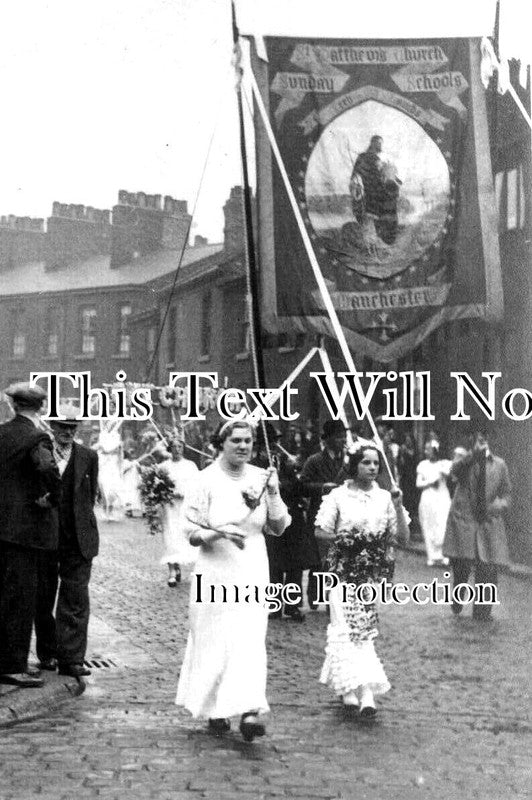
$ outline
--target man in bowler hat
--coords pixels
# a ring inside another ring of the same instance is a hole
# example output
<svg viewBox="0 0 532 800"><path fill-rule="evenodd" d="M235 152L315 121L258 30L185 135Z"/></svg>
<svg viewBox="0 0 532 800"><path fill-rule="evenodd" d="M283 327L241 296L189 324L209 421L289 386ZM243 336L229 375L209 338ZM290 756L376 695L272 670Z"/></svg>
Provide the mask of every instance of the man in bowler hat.
<svg viewBox="0 0 532 800"><path fill-rule="evenodd" d="M310 456L306 461L301 472L300 479L303 489L303 494L309 497L309 506L307 514L307 521L309 541L313 542L313 566L309 569L307 595L310 609L316 609L317 583L314 573L321 571L321 558L317 541L314 534L315 519L324 495L343 482L346 451L347 433L343 422L339 420L328 420L323 424L322 437L323 447L321 451Z"/></svg>
<svg viewBox="0 0 532 800"><path fill-rule="evenodd" d="M39 568L44 555L57 547L57 522L53 510L60 497L60 478L54 459L52 442L40 418L40 411L46 394L40 387L18 382L7 389L6 393L12 400L16 417L0 426L0 683L13 685L23 688L35 688L43 685L43 679L26 672L35 612Z"/></svg>
<svg viewBox="0 0 532 800"><path fill-rule="evenodd" d="M62 419L50 422L53 433L55 458L61 475L62 495L57 511L59 523L59 546L40 575L39 600L35 624L38 654L41 669L52 670L58 669L60 674L79 678L92 673L83 665L86 653L89 616L89 588L92 560L98 553L99 539L94 507L98 484L98 457L96 452L73 440L77 427L76 410L69 406L61 406L59 412ZM55 621L53 609L59 583Z"/></svg>

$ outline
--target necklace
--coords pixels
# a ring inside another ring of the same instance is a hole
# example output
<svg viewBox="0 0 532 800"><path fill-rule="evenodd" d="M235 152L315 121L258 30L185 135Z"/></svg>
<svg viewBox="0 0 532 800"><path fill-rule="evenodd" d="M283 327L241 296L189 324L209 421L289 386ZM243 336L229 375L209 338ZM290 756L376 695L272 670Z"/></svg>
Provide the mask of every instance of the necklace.
<svg viewBox="0 0 532 800"><path fill-rule="evenodd" d="M242 476L244 472L245 464L239 465L234 467L220 460L219 464L223 472L233 479L238 479Z"/></svg>

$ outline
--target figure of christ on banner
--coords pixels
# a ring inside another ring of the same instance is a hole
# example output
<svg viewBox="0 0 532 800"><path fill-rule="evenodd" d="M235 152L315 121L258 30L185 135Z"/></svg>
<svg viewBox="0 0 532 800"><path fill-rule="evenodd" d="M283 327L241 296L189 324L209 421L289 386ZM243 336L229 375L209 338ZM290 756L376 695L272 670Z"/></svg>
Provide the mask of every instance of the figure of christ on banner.
<svg viewBox="0 0 532 800"><path fill-rule="evenodd" d="M404 270L442 236L449 212L450 194L449 169L441 151L418 123L399 110L372 100L368 100L336 117L323 132L309 159L305 179L305 190L309 219L321 242L348 268L373 278L388 278Z"/></svg>
<svg viewBox="0 0 532 800"><path fill-rule="evenodd" d="M449 211L450 183L448 166L438 147L418 123L399 110L372 100L364 102L333 120L322 133L309 159L305 179L305 192L309 218L315 232L328 250L346 267L373 278L388 278L401 272L414 260L419 257L443 235Z"/></svg>

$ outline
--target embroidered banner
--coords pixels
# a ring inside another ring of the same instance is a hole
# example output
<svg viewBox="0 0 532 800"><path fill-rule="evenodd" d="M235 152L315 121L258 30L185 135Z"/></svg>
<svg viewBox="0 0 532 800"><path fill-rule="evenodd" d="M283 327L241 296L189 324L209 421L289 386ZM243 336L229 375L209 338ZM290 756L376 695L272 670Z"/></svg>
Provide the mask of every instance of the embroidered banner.
<svg viewBox="0 0 532 800"><path fill-rule="evenodd" d="M494 322L502 315L502 295L498 248L497 222L489 149L484 92L480 82L480 41L467 39L354 41L266 38L267 63L254 59L254 69L299 208L351 349L385 363L407 353L443 321L479 315ZM288 198L261 121L257 113L259 236L264 325L271 331L304 330L332 333Z"/></svg>

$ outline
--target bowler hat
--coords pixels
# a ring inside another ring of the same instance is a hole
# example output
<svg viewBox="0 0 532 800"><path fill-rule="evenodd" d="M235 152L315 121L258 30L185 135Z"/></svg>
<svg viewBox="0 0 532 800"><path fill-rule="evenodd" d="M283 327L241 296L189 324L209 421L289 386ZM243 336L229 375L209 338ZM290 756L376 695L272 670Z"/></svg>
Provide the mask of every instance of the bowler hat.
<svg viewBox="0 0 532 800"><path fill-rule="evenodd" d="M341 420L326 420L323 425L322 434L322 438L326 439L333 436L337 436L346 433L346 428L344 424Z"/></svg>
<svg viewBox="0 0 532 800"><path fill-rule="evenodd" d="M10 385L5 391L5 394L12 398L19 405L28 407L39 408L47 397L47 393L38 385L32 385L28 382L18 382Z"/></svg>

